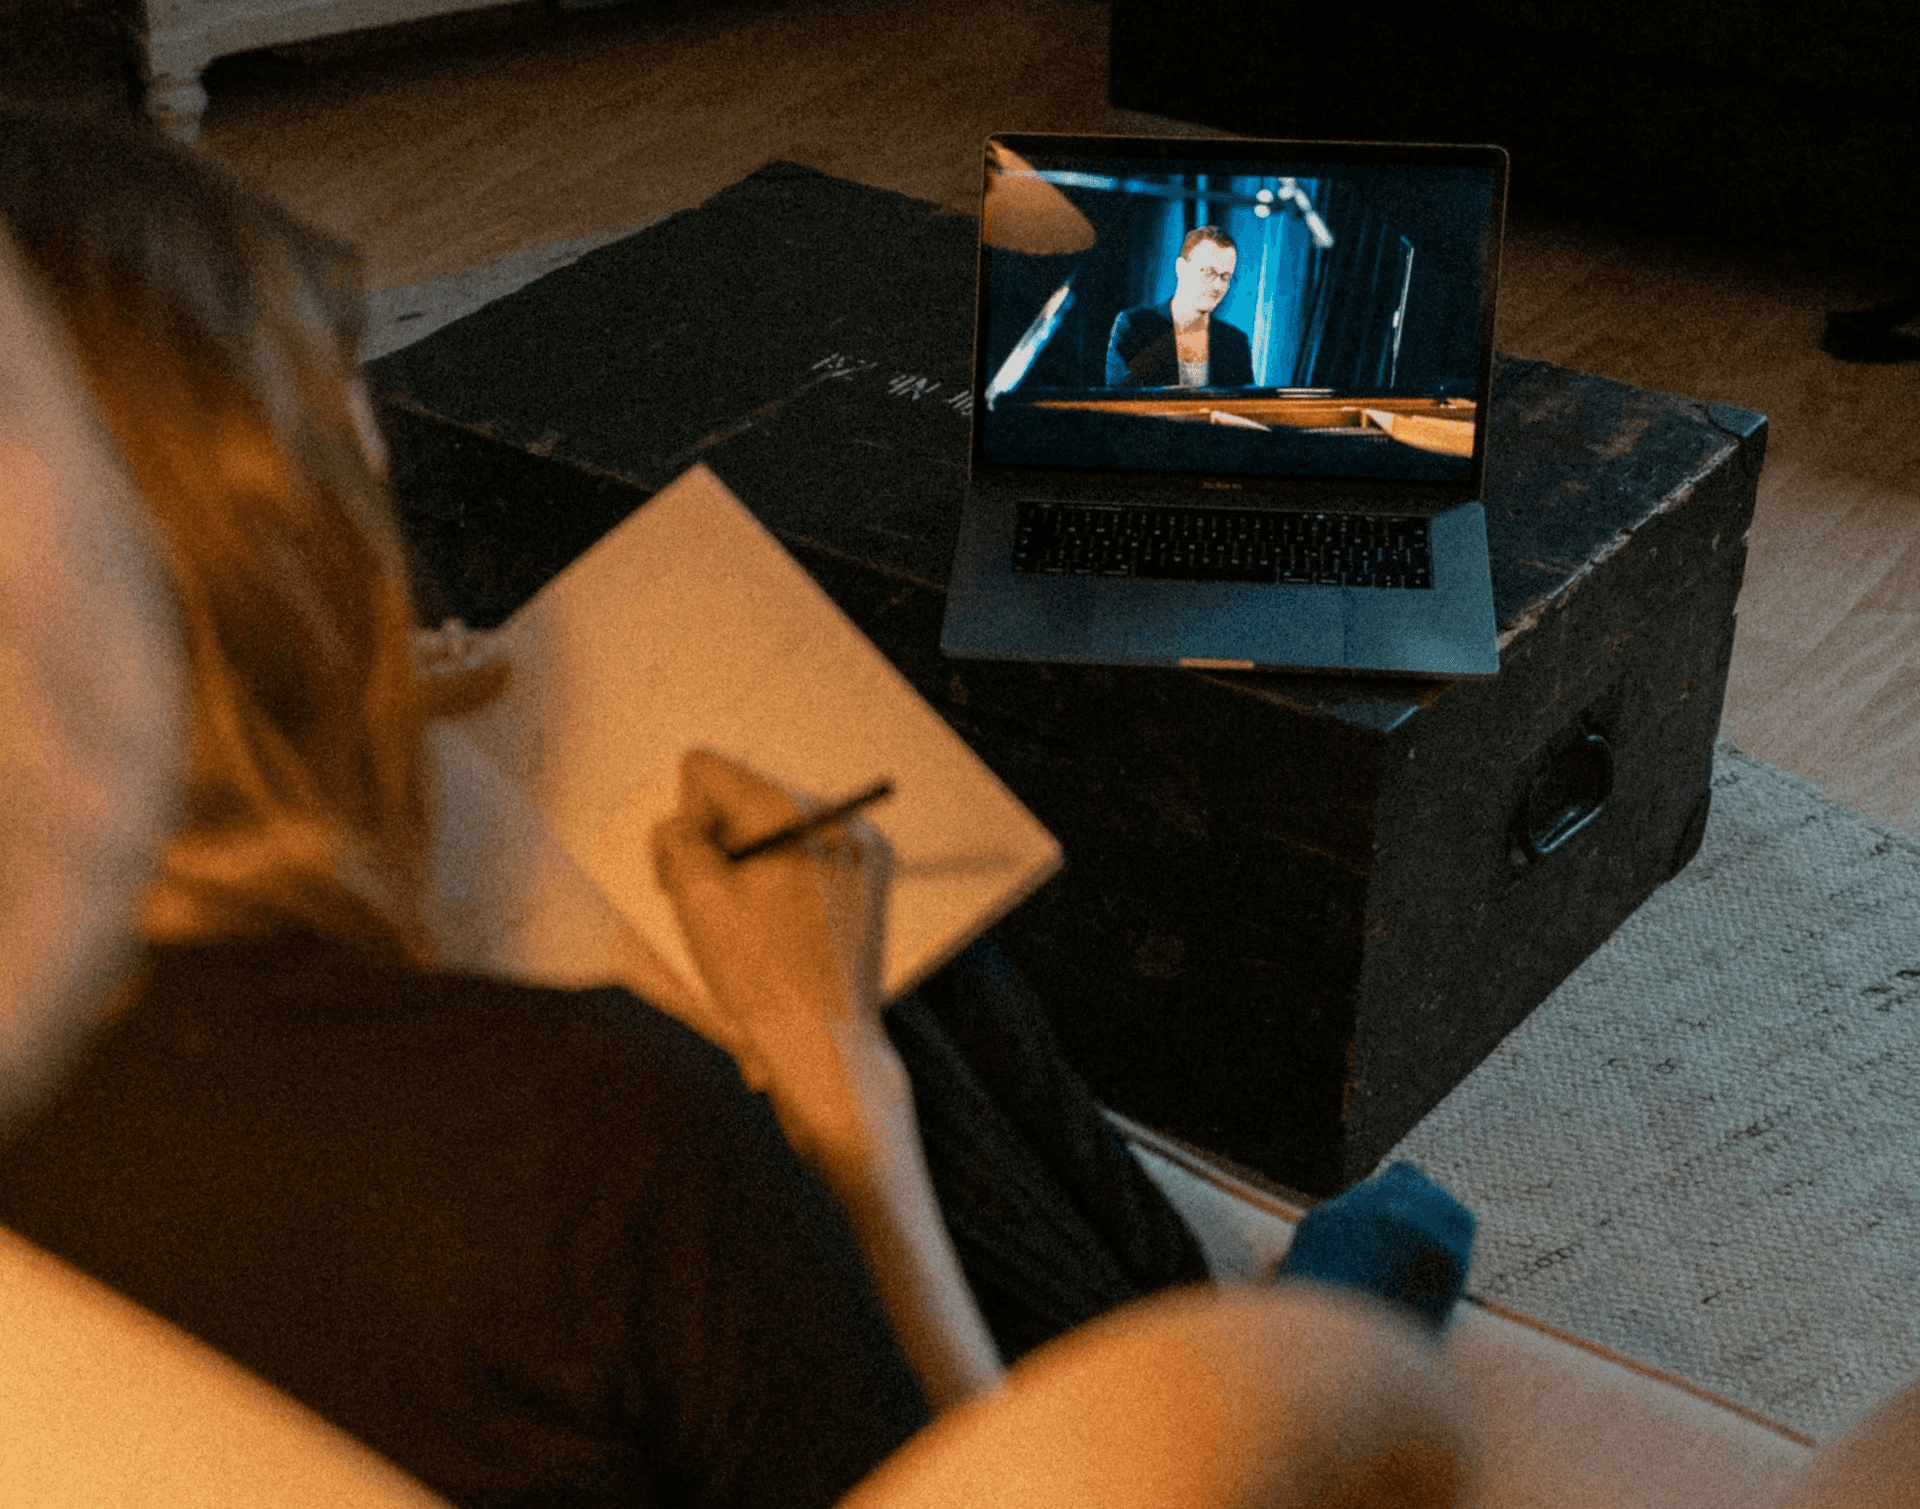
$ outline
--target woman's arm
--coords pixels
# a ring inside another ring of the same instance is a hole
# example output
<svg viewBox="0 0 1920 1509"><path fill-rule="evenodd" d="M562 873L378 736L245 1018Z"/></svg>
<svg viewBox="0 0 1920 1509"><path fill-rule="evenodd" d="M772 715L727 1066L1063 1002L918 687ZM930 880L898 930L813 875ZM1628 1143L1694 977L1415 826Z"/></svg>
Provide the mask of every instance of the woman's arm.
<svg viewBox="0 0 1920 1509"><path fill-rule="evenodd" d="M1001 1384L1004 1366L964 1275L926 1170L911 1098L902 1068L902 1083L883 1131L867 1141L867 1150L843 1161L815 1159L813 1163L844 1209L901 1346L936 1412L988 1393Z"/></svg>
<svg viewBox="0 0 1920 1509"><path fill-rule="evenodd" d="M735 863L722 848L756 838L791 821L799 809L783 790L748 769L703 750L682 761L680 811L655 833L656 865L712 999L729 1020L736 1058L748 1086L767 1095L789 1141L840 1199L910 1363L938 1409L998 1387L1003 1372L997 1350L962 1274L924 1163L908 1077L882 1025L881 965L889 857L883 839L854 818L808 841Z"/></svg>

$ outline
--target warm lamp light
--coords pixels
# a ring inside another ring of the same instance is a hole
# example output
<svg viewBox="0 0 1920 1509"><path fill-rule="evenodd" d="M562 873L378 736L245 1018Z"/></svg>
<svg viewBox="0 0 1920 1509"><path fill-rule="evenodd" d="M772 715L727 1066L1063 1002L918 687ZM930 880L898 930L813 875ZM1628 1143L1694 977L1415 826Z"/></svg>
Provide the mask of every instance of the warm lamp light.
<svg viewBox="0 0 1920 1509"><path fill-rule="evenodd" d="M1058 188L1041 177L1031 165L996 141L989 144L990 161L983 217L983 234L986 244L993 249L1039 256L1069 255L1087 251L1098 239L1090 222Z"/></svg>

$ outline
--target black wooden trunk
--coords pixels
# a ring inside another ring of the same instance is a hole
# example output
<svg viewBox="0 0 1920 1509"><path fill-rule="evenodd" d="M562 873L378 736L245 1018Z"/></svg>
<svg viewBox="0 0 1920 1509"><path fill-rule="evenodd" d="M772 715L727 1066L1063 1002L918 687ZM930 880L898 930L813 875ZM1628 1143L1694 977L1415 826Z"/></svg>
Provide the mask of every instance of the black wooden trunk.
<svg viewBox="0 0 1920 1509"><path fill-rule="evenodd" d="M373 367L431 609L493 623L693 459L707 460L1066 846L1066 871L1001 926L1004 945L1037 981L1070 1053L1109 1105L1316 1195L1358 1179L1695 851L1706 821L1712 760L1765 430L1764 418L1512 358L1496 362L1486 502L1503 665L1497 679L1455 683L950 661L936 647L965 466L973 223L927 205L777 164L713 200L538 282ZM700 271L705 303L690 300L687 270Z"/></svg>

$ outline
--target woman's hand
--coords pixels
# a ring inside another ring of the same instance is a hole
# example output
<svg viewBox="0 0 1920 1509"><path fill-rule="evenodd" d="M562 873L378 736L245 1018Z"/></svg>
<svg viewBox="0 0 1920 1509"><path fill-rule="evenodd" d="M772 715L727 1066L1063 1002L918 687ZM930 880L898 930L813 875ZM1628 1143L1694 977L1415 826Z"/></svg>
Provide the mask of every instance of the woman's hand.
<svg viewBox="0 0 1920 1509"><path fill-rule="evenodd" d="M702 749L682 758L679 810L654 831L656 868L714 1004L729 1022L736 1060L749 1087L767 1094L791 1143L831 1181L882 1162L901 1136L916 1136L907 1079L881 1023L885 904L892 860L884 838L857 817L842 820L810 838L736 863L724 852L793 822L804 810L797 799L753 770Z"/></svg>

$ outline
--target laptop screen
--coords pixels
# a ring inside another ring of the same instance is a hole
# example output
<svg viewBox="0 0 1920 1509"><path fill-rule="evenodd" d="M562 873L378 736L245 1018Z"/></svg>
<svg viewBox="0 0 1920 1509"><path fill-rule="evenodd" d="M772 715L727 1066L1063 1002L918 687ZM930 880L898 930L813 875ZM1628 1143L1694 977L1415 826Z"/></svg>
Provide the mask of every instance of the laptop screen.
<svg viewBox="0 0 1920 1509"><path fill-rule="evenodd" d="M976 466L1304 482L1429 483L1458 498L1479 491L1506 157L1498 148L1005 136L988 141L974 385Z"/></svg>

